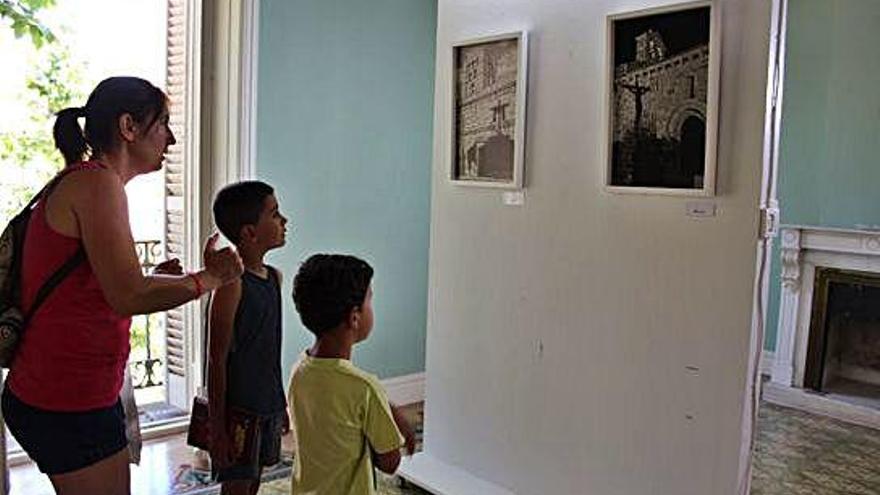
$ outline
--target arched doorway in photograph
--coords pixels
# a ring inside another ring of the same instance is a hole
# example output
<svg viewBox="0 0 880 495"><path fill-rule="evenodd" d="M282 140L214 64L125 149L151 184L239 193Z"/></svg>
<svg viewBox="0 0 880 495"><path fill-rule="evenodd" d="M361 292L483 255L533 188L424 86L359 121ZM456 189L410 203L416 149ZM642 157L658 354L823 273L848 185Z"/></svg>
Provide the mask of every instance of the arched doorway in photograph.
<svg viewBox="0 0 880 495"><path fill-rule="evenodd" d="M700 187L704 173L706 138L706 130L705 121L693 115L685 119L681 127L680 134L680 169L683 176L694 180L693 187Z"/></svg>

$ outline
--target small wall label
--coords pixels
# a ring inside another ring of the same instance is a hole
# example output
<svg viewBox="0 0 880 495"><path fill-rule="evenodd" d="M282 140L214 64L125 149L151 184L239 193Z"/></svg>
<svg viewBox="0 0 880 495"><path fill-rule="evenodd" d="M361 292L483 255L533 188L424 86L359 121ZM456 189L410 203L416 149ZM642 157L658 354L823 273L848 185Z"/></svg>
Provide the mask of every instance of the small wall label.
<svg viewBox="0 0 880 495"><path fill-rule="evenodd" d="M686 212L687 216L700 218L715 217L717 212L717 204L713 202L688 202L686 205Z"/></svg>

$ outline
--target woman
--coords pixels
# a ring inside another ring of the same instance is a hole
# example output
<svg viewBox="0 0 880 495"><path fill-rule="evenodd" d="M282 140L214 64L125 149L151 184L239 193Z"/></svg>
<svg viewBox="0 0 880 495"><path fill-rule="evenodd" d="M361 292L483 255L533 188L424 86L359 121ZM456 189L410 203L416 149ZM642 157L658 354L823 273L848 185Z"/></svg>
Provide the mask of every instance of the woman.
<svg viewBox="0 0 880 495"><path fill-rule="evenodd" d="M22 264L22 307L27 310L39 288L49 275L82 247L87 259L59 284L34 314L21 341L1 400L8 427L27 453L50 478L57 494L129 494L130 484L123 409L118 399L129 351L130 316L172 309L241 276L242 262L231 248L215 250L216 235L207 242L204 252L205 270L187 275L142 275L129 225L125 184L135 176L159 170L168 147L175 143L164 93L148 82L134 77L115 77L102 81L92 92L85 107L59 111L54 128L55 142L67 165L49 194L38 202L27 226ZM179 270L176 260L163 264L167 271ZM79 126L79 118L85 118L84 130Z"/></svg>

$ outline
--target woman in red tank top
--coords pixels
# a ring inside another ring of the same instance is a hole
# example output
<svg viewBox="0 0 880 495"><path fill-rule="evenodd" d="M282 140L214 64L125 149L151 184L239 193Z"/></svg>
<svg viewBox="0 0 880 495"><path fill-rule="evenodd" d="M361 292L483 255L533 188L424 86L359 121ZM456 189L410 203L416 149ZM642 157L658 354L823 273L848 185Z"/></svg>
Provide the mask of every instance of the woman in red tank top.
<svg viewBox="0 0 880 495"><path fill-rule="evenodd" d="M205 269L186 275L142 275L129 225L125 184L138 175L159 170L168 147L176 142L169 125L166 95L146 80L130 77L115 77L102 81L92 92L85 107L59 111L54 128L55 141L68 166L49 195L39 200L28 225L22 262L22 306L26 311L42 283L81 247L88 258L64 279L37 310L23 335L1 399L7 426L28 454L50 478L57 494L130 493L124 418L119 396L129 351L129 327L132 315L152 313L174 308L239 277L242 272L241 260L231 248L215 250L216 235L208 240L204 252ZM181 272L177 259L165 263L166 272ZM79 118L85 118L85 130L80 127Z"/></svg>

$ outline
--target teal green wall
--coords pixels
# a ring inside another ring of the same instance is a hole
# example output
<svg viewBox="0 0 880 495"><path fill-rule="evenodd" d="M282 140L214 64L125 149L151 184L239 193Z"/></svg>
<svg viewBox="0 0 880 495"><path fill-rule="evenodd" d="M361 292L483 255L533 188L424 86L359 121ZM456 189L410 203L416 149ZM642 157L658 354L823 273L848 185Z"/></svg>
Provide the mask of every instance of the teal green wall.
<svg viewBox="0 0 880 495"><path fill-rule="evenodd" d="M260 2L257 143L257 176L275 186L284 213L290 218L288 244L269 258L285 273L284 349L283 368L285 375L311 339L295 312L290 296L291 280L302 260L316 252L345 252L365 258L375 267L374 290L375 327L369 339L355 348L354 363L384 378L423 371L426 319L431 167L436 18L436 0L264 0Z"/></svg>
<svg viewBox="0 0 880 495"><path fill-rule="evenodd" d="M789 6L778 197L783 223L852 228L880 228L880 90L880 0L789 0ZM780 289L779 249L776 245L771 273L771 292L765 348L775 349Z"/></svg>

